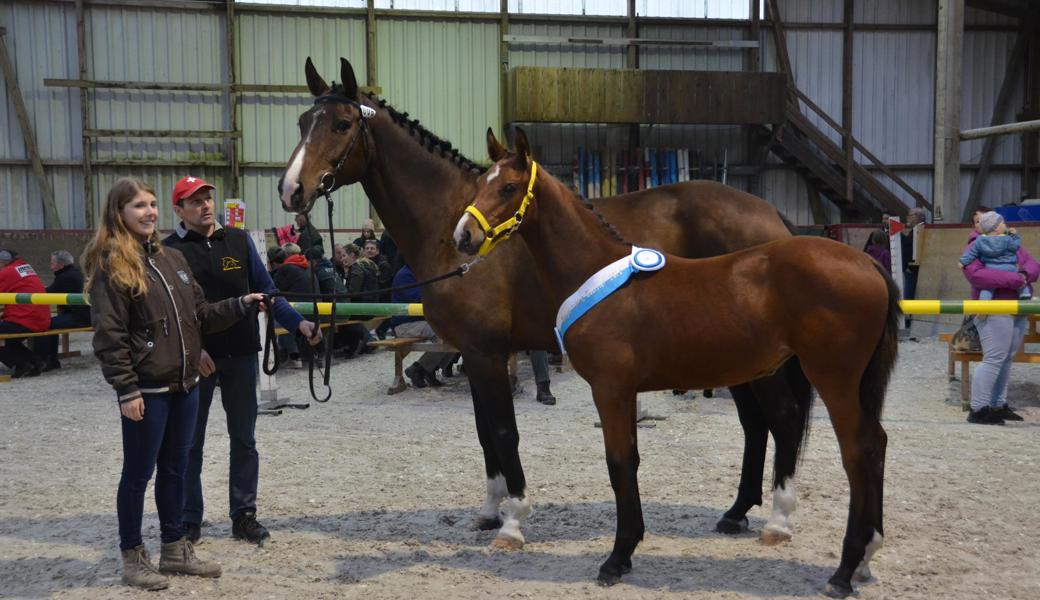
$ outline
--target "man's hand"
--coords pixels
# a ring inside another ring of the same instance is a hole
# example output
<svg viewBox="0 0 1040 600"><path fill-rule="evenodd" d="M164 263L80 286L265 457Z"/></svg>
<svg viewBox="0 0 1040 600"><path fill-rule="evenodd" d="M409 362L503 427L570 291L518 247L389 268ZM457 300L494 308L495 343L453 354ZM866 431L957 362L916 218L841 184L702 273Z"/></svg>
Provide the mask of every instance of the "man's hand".
<svg viewBox="0 0 1040 600"><path fill-rule="evenodd" d="M209 354L204 350L202 350L199 362L199 372L204 377L208 377L215 372L215 364Z"/></svg>
<svg viewBox="0 0 1040 600"><path fill-rule="evenodd" d="M304 320L299 323L298 331L308 340L309 345L314 346L322 341L322 334L319 327L318 327L312 322Z"/></svg>
<svg viewBox="0 0 1040 600"><path fill-rule="evenodd" d="M120 410L122 415L133 421L140 421L143 419L144 411L144 404L142 396L135 399L121 404L120 405Z"/></svg>

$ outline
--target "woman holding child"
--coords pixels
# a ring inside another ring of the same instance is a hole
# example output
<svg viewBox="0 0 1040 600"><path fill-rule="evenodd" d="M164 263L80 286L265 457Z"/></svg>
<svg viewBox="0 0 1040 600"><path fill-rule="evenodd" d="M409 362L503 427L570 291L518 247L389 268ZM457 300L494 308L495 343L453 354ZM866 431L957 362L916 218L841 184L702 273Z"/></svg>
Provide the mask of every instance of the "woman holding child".
<svg viewBox="0 0 1040 600"><path fill-rule="evenodd" d="M993 299L1008 300L1025 297L1031 290L1031 284L1040 277L1040 265L1021 244L1014 230L1008 231L1002 217L998 213L980 208L974 215L975 230L970 237L962 258L963 273L972 287L972 299L978 299L984 293ZM974 424L1003 425L1006 420L1023 420L1008 406L1006 398L1010 369L1014 355L1022 344L1028 320L1026 315L990 315L975 317L983 352L983 359L972 376L971 407L967 420Z"/></svg>

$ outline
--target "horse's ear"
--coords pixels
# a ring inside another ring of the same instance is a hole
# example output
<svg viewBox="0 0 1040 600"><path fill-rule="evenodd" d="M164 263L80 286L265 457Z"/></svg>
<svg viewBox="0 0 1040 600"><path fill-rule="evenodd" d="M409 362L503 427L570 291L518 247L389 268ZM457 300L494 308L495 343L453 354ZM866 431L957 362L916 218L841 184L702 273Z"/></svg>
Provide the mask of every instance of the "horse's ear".
<svg viewBox="0 0 1040 600"><path fill-rule="evenodd" d="M530 154L530 149L527 137L523 129L519 127L516 128L515 143L515 147L518 160L526 167L526 164Z"/></svg>
<svg viewBox="0 0 1040 600"><path fill-rule="evenodd" d="M316 97L320 96L329 90L329 86L317 72L310 57L306 57L305 70L307 85L311 93Z"/></svg>
<svg viewBox="0 0 1040 600"><path fill-rule="evenodd" d="M488 155L493 162L497 162L507 155L507 150L497 139L493 132L493 128L489 127L486 135Z"/></svg>
<svg viewBox="0 0 1040 600"><path fill-rule="evenodd" d="M351 100L357 100L358 94L358 87L353 67L347 59L340 57L341 69L341 79L344 90L344 95Z"/></svg>

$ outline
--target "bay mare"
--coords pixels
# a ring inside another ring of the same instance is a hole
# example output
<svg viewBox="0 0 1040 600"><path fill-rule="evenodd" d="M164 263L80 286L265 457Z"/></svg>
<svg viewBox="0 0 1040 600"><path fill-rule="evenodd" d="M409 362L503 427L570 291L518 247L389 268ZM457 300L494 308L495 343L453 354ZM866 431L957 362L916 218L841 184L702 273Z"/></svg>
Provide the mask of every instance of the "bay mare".
<svg viewBox="0 0 1040 600"><path fill-rule="evenodd" d="M637 481L639 461L635 412L637 392L675 388L700 389L731 385L772 372L792 355L798 356L807 376L829 411L850 485L849 515L839 567L828 582L828 591L837 597L852 594L852 574L869 577L869 561L883 541L882 506L886 434L880 422L886 387L896 359L900 293L891 278L867 254L824 238L792 237L718 257L694 260L671 255L660 270L638 273L560 333L575 370L590 384L602 425L609 475L616 499L617 527L613 550L598 572L601 583L612 584L632 568L631 556L645 531ZM630 255L633 248L562 183L533 164L524 130L517 129L515 154L508 153L487 130L488 152L495 164L479 181L472 205L458 220L453 237L459 249L469 254L493 250L487 239L489 232L501 249L513 244L497 226L510 223L532 252L550 306L558 307L586 281L604 267Z"/></svg>
<svg viewBox="0 0 1040 600"><path fill-rule="evenodd" d="M351 63L341 58L341 84L331 88L315 70L309 58L305 67L307 83L317 103L300 117L301 140L292 153L286 173L278 185L284 209L299 212L309 211L318 195L320 180L334 178L334 188L359 181L419 280L453 270L469 258L457 251L451 236L455 220L474 193L481 168L413 120L372 96L359 96ZM523 546L522 521L530 512L507 366L509 354L519 350L556 348L552 328L556 308L543 300L547 282L540 278L526 246L509 243L465 276L436 283L422 290L425 316L440 336L462 351L471 388L477 432L486 465L487 493L474 525L483 529L501 528L491 545L514 549ZM597 200L597 206L630 239L685 257L714 256L792 235L774 207L753 196L713 182L697 181ZM772 432L775 443L773 513L761 534L765 542L790 538L788 516L794 509L793 477L811 407L811 391L796 359L790 360L775 374L730 387L746 437L738 497L716 526L720 532L735 533L746 530L748 509L762 503L762 482L768 432ZM374 110L374 117L361 119L361 105Z"/></svg>

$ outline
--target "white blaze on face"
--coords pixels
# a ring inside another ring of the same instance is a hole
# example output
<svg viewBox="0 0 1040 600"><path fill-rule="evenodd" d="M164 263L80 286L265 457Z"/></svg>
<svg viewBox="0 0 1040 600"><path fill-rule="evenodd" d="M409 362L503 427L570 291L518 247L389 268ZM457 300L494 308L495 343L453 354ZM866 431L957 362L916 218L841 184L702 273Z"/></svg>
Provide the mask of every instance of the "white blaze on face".
<svg viewBox="0 0 1040 600"><path fill-rule="evenodd" d="M500 174L500 167L497 163L490 171L487 176L486 182L489 184Z"/></svg>
<svg viewBox="0 0 1040 600"><path fill-rule="evenodd" d="M291 208L291 198L300 185L299 178L304 162L305 149L306 143L300 145L301 146L285 174L283 181L281 200L283 207Z"/></svg>
<svg viewBox="0 0 1040 600"><path fill-rule="evenodd" d="M791 532L788 521L789 516L793 513L796 507L797 498L792 477L783 480L780 486L774 489L773 498L773 507L772 514L765 525L764 529L781 533L790 536Z"/></svg>
<svg viewBox="0 0 1040 600"><path fill-rule="evenodd" d="M457 248L460 242L463 238L463 233L464 233L467 220L472 218L471 214L467 212L460 218L454 230L453 237Z"/></svg>

